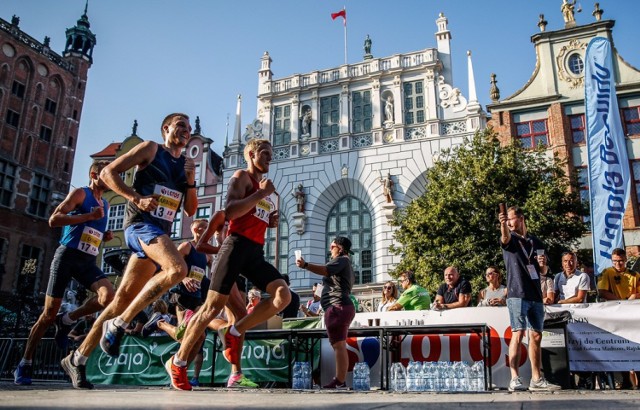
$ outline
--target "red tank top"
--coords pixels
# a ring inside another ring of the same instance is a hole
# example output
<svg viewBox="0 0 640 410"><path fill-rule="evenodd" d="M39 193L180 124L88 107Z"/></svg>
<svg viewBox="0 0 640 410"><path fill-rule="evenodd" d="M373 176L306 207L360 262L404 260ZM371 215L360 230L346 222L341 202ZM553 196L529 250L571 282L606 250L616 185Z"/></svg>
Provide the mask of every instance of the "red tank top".
<svg viewBox="0 0 640 410"><path fill-rule="evenodd" d="M236 219L231 220L229 224L229 234L237 234L247 238L261 245L264 245L265 239L265 232L269 223L269 216L275 209L275 202L272 195L265 198L261 199L253 209ZM259 184L255 179L251 177L252 187L248 195L252 194L258 190Z"/></svg>

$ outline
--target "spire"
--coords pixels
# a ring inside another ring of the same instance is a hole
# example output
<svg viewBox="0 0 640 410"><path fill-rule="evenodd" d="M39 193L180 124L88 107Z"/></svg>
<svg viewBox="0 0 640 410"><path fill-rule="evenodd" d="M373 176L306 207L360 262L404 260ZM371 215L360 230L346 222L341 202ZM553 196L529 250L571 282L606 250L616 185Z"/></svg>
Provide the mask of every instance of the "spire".
<svg viewBox="0 0 640 410"><path fill-rule="evenodd" d="M469 104L478 103L477 98L473 67L471 55L471 51L467 50L468 64L468 77L469 99Z"/></svg>
<svg viewBox="0 0 640 410"><path fill-rule="evenodd" d="M233 142L235 144L241 144L241 106L242 98L240 94L239 94L237 98L236 120L235 124L235 128Z"/></svg>
<svg viewBox="0 0 640 410"><path fill-rule="evenodd" d="M499 89L496 84L497 84L496 76L495 72L491 74L491 78L490 85L491 83L490 92L490 97L493 102L498 102L500 99L500 93Z"/></svg>
<svg viewBox="0 0 640 410"><path fill-rule="evenodd" d="M438 29L435 35L437 42L438 59L442 62L442 67L441 74L444 78L446 83L453 84L452 71L451 46L450 42L452 38L450 31L448 29L448 20L443 13L439 13L439 18L435 21Z"/></svg>
<svg viewBox="0 0 640 410"><path fill-rule="evenodd" d="M192 135L201 135L201 129L199 116L196 116L195 124L195 128Z"/></svg>
<svg viewBox="0 0 640 410"><path fill-rule="evenodd" d="M66 35L67 39L63 56L67 57L71 56L83 58L91 63L92 63L92 57L93 49L96 44L96 36L91 32L89 20L87 15L88 5L88 0L86 1L84 12L75 26L66 30Z"/></svg>
<svg viewBox="0 0 640 410"><path fill-rule="evenodd" d="M224 143L225 148L228 147L229 128L229 115L227 112L226 126L225 141L225 145Z"/></svg>

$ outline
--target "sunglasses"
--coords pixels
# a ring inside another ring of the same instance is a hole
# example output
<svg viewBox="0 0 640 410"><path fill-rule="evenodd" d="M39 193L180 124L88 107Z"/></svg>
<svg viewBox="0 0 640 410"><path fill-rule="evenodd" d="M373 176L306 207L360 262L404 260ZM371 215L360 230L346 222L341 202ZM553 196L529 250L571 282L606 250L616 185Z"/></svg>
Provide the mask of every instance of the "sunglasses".
<svg viewBox="0 0 640 410"><path fill-rule="evenodd" d="M385 286L387 285L383 286L384 291L385 290L388 290L393 289L393 286Z"/></svg>

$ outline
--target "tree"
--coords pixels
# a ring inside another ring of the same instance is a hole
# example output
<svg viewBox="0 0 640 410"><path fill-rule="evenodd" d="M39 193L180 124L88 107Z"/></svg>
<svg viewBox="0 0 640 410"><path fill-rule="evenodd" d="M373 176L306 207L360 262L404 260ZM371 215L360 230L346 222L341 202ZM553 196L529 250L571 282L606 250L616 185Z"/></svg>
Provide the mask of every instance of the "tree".
<svg viewBox="0 0 640 410"><path fill-rule="evenodd" d="M526 216L527 228L544 242L553 267L560 269L557 262L562 251L575 248L579 239L588 230L582 218L587 214L587 209L580 199L577 187L565 173L562 162L555 155L552 159L544 148L525 150L517 143L501 147L493 130L488 129L466 140L459 146L442 152L431 169L426 171L427 186L425 194L413 201L403 210L397 212L393 224L399 227L394 238L400 245L390 247L392 252L403 257L401 262L391 274L396 277L403 271L409 269L415 272L419 282L433 292L442 281L443 270L452 264L471 282L474 289L478 290L486 286L483 273L490 264L505 270L499 243L498 204L517 205L522 208Z"/></svg>

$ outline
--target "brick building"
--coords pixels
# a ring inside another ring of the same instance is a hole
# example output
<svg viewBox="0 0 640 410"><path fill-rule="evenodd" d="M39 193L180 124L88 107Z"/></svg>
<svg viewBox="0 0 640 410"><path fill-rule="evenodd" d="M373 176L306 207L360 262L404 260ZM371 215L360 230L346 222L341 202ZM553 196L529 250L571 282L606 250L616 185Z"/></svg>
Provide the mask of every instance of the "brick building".
<svg viewBox="0 0 640 410"><path fill-rule="evenodd" d="M531 37L537 60L533 74L526 84L507 98L500 99L500 93L492 77L491 104L486 107L492 116L489 124L499 133L501 141L506 144L515 139L520 140L525 148L541 144L548 147L549 154L555 154L566 161L566 169L569 174L576 172L582 196L588 203L587 157L584 96L584 61L587 45L592 38L598 36L606 38L614 45L613 31L615 20L602 20L602 11L596 4L596 8L592 13L595 19L591 24L578 25L569 18L562 29L547 31L547 23L542 15L538 24L540 31ZM640 71L626 63L614 48L614 66L618 99L626 140L627 149L633 176L631 199L624 216L624 237L627 250L637 254L640 247L640 130ZM592 248L590 234L581 243L581 248Z"/></svg>
<svg viewBox="0 0 640 410"><path fill-rule="evenodd" d="M40 42L21 30L18 17L14 15L10 23L0 18L0 221L0 291L32 298L46 290L49 267L61 230L48 228L48 219L52 211L65 197L69 191L88 72L93 62L92 55L97 38L91 31L86 9L75 26L66 30L66 46L61 56L49 48L49 36Z"/></svg>

